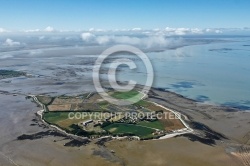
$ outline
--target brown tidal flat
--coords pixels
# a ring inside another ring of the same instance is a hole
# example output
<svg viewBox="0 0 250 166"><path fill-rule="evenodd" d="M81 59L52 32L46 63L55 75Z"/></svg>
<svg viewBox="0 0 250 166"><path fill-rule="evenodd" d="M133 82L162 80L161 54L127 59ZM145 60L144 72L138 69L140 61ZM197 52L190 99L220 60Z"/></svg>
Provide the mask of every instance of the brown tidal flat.
<svg viewBox="0 0 250 166"><path fill-rule="evenodd" d="M197 142L192 142L184 138L172 138L166 140L144 141L114 141L106 143L107 148L114 150L116 155L121 157L121 158L127 166L139 166L137 165L151 166L155 165L162 166L170 165L183 166L219 166L239 166L243 164L226 152L222 146L210 146Z"/></svg>
<svg viewBox="0 0 250 166"><path fill-rule="evenodd" d="M96 151L100 151L100 148L95 144L88 144L87 146L75 147L65 147L64 144L71 140L65 137L59 136L55 136L45 135L39 138L30 139L22 140L17 140L17 136L18 137L23 134L35 134L41 132L45 132L49 130L49 128L47 128L38 120L35 112L42 108L37 108L35 104L30 101L25 99L25 96L20 96L22 95L15 96L5 93L7 94L0 94L0 108L1 106L0 115L1 124L0 133L0 166L16 166L14 165L23 166L33 165L38 166L53 166L70 165L74 166L93 165L99 165L110 166L117 165L118 159L109 155L109 160L99 155L92 155ZM107 153L104 150L103 153Z"/></svg>
<svg viewBox="0 0 250 166"><path fill-rule="evenodd" d="M88 146L78 147L63 147L63 141L57 142L59 143L54 143L52 138L46 138L41 140L25 141L20 145L15 148L15 152L12 155L12 159L17 165L21 165L25 166L29 165L44 166L60 166L64 165L81 166L90 165L115 166L119 164L116 162L112 162L102 157L97 155L93 155L94 151L100 149L96 146L98 145L90 144ZM13 144L16 145L18 144Z"/></svg>

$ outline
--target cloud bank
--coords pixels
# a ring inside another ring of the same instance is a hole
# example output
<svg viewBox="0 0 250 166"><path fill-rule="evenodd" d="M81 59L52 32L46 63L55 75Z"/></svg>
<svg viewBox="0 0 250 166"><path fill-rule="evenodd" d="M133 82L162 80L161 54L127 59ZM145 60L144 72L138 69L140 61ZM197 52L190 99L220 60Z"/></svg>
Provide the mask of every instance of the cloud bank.
<svg viewBox="0 0 250 166"><path fill-rule="evenodd" d="M45 28L44 31L47 32L52 32L56 30L52 27L50 26L49 26Z"/></svg>
<svg viewBox="0 0 250 166"><path fill-rule="evenodd" d="M158 35L142 36L124 35L96 35L92 33L88 32L86 32L81 34L81 37L84 42L88 44L104 45L119 44L128 44L136 46L139 46L145 48L147 48L158 47L156 48L170 46L176 43L181 42L182 39L178 38L179 39L168 38L163 35Z"/></svg>
<svg viewBox="0 0 250 166"><path fill-rule="evenodd" d="M54 32L58 31L53 28L54 27L49 26L47 27L46 28L41 30L42 29L36 29L24 30L23 32L29 33L33 33L46 32Z"/></svg>
<svg viewBox="0 0 250 166"><path fill-rule="evenodd" d="M9 32L9 31L3 28L0 28L0 33Z"/></svg>
<svg viewBox="0 0 250 166"><path fill-rule="evenodd" d="M250 29L249 27L239 28L192 28L177 28L167 27L162 29L158 28L152 29L145 29L137 27L129 29L116 29L108 30L95 28L91 28L87 30L62 30L56 29L51 26L47 26L46 28L42 29L36 28L38 29L34 29L15 31L9 31L3 28L0 28L0 33L12 32L13 33L53 33L77 33L81 32L90 33L118 33L123 34L121 33L132 34L137 34L158 35L162 35L171 36L176 35L174 36L194 35L200 35L205 34L203 35L222 34L250 34Z"/></svg>
<svg viewBox="0 0 250 166"><path fill-rule="evenodd" d="M20 42L15 41L11 40L13 39L7 38L5 42L4 41L3 45L8 46L17 46L21 44Z"/></svg>
<svg viewBox="0 0 250 166"><path fill-rule="evenodd" d="M167 27L163 29L157 28L148 30L142 28L120 29L108 30L91 28L87 30L81 31L67 31L57 30L50 26L49 26L44 29L33 29L16 33L12 33L0 27L1 36L0 37L0 51L8 51L20 49L35 49L47 47L82 47L87 48L88 46L103 49L110 46L117 44L127 44L135 46L147 52L152 51L163 51L167 49L173 49L178 48L184 46L198 44L204 44L221 41L224 36L229 35L238 34L238 32L245 32L246 36L250 34L250 28L239 29L211 28L200 29L198 28L173 28ZM210 34L211 38L207 38Z"/></svg>

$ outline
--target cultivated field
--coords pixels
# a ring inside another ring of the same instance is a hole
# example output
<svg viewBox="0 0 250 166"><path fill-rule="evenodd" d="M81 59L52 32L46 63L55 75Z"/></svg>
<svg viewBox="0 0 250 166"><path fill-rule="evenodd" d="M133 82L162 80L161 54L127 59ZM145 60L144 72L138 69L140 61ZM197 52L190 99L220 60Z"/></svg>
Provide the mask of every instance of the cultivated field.
<svg viewBox="0 0 250 166"><path fill-rule="evenodd" d="M48 107L49 111L67 111L71 110L71 104L58 104L56 105L49 105Z"/></svg>

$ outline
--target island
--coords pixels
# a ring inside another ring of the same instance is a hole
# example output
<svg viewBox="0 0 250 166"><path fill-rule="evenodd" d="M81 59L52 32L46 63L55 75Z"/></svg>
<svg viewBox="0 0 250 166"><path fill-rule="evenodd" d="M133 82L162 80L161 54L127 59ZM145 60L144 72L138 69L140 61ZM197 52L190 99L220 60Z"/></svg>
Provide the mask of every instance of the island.
<svg viewBox="0 0 250 166"><path fill-rule="evenodd" d="M132 90L127 92L118 92L110 90L109 95L117 99L122 99L126 100L136 95L140 94L142 99L138 102L130 105L118 106L110 103L105 100L97 93L90 93L71 96L64 95L60 96L32 95L29 96L43 109L37 112L37 113L41 118L43 122L58 130L67 134L84 138L91 139L107 137L116 138L126 138L128 137L132 139L142 140L155 139L163 139L177 136L183 134L192 133L193 131L183 119L187 119L187 117L172 109L167 108L157 103L147 100L144 94L136 90Z"/></svg>

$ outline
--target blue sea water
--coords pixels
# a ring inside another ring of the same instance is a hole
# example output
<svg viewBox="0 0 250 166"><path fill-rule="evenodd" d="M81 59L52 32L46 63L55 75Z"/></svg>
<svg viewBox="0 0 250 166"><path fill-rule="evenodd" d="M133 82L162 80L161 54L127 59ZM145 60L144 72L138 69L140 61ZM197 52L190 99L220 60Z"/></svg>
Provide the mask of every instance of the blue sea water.
<svg viewBox="0 0 250 166"><path fill-rule="evenodd" d="M246 38L236 38L230 39L226 42L222 42L209 44L188 46L176 49L164 51L164 52L149 53L147 54L150 59L154 69L154 80L153 87L160 87L175 92L192 99L202 102L217 104L240 108L244 110L250 110L250 38L244 37ZM145 71L144 76L128 72L127 76L121 75L120 80L126 80L127 78L135 80L139 83L145 82Z"/></svg>

